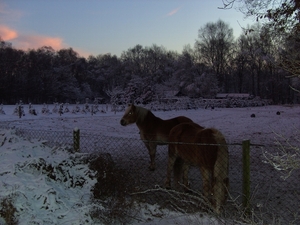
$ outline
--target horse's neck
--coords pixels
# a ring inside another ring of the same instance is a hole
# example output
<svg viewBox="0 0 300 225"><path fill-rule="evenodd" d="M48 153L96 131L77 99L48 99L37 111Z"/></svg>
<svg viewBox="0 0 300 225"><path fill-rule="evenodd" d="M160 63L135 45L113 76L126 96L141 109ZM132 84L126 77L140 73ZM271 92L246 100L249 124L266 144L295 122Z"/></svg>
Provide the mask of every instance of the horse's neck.
<svg viewBox="0 0 300 225"><path fill-rule="evenodd" d="M155 116L152 112L144 108L139 108L141 107L137 108L138 112L138 117L136 121L137 126L141 129L147 124L152 123L156 120L160 119L159 118Z"/></svg>

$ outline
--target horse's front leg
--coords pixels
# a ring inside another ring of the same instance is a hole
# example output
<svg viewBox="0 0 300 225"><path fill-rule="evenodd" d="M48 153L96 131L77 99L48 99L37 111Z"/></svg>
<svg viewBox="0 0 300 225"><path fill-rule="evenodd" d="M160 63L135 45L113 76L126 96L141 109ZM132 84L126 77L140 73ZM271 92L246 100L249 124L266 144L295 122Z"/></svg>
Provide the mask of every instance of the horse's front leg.
<svg viewBox="0 0 300 225"><path fill-rule="evenodd" d="M154 171L156 166L155 167L155 162L156 150L157 144L155 143L149 142L145 142L145 144L148 150L150 158L150 162L149 169L152 171Z"/></svg>

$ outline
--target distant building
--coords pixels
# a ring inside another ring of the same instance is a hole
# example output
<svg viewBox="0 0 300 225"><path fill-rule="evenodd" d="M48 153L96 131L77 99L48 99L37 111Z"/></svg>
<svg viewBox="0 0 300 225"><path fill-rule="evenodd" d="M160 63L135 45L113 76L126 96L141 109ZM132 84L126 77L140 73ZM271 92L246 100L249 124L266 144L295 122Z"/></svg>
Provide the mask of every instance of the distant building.
<svg viewBox="0 0 300 225"><path fill-rule="evenodd" d="M176 91L172 90L173 91L163 91L161 97L162 95L161 100L161 101L166 102L175 102L183 98L187 98L187 96L180 91Z"/></svg>

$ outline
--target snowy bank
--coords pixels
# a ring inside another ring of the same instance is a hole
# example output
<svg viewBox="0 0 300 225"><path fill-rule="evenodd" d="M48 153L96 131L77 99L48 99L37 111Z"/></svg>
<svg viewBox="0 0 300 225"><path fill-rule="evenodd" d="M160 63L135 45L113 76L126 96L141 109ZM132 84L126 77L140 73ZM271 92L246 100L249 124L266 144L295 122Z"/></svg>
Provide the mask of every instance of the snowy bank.
<svg viewBox="0 0 300 225"><path fill-rule="evenodd" d="M81 154L70 154L65 148L52 148L48 147L41 141L29 141L19 137L14 134L13 130L0 130L0 156L1 160L0 169L0 181L1 185L0 196L1 199L7 198L11 199L16 210L16 220L21 224L93 224L92 220L89 215L89 204L91 192L90 191L95 183L94 175L85 162L85 155Z"/></svg>

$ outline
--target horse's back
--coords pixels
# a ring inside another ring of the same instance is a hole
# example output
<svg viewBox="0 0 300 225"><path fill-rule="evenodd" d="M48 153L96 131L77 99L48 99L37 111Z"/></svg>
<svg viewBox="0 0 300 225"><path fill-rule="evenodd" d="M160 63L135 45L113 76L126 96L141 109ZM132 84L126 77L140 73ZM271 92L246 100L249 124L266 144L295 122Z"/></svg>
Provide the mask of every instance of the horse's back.
<svg viewBox="0 0 300 225"><path fill-rule="evenodd" d="M176 125L181 124L179 123L184 123L193 122L190 118L183 116L180 116L173 118L175 121Z"/></svg>
<svg viewBox="0 0 300 225"><path fill-rule="evenodd" d="M183 122L178 124L171 129L169 134L169 138L170 142L179 142L184 141L189 142L193 142L195 137L195 133L200 130L204 128L197 124L191 121L186 121L188 122Z"/></svg>
<svg viewBox="0 0 300 225"><path fill-rule="evenodd" d="M139 127L143 134L146 138L151 137L154 139L163 143L169 141L169 134L172 128L173 128L179 124L187 122L192 122L192 120L184 116L181 116L170 119L164 120L158 117L157 117L149 111L148 114L145 119L143 124L138 124Z"/></svg>
<svg viewBox="0 0 300 225"><path fill-rule="evenodd" d="M187 117L183 116L179 116L174 118L165 120L161 120L161 124L158 124L161 126L157 126L158 131L159 130L163 130L165 134L167 134L169 136L170 131L176 126L182 123L192 123L193 121Z"/></svg>

